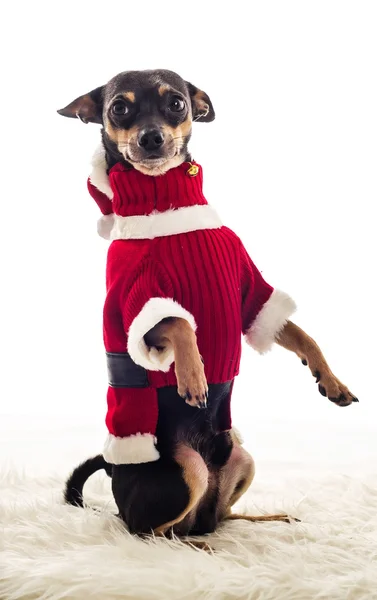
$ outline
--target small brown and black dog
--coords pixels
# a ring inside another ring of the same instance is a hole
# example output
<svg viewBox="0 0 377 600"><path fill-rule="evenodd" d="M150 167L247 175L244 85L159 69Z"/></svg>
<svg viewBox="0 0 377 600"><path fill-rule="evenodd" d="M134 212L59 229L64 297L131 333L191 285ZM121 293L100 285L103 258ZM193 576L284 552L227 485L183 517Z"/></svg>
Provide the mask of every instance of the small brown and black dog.
<svg viewBox="0 0 377 600"><path fill-rule="evenodd" d="M158 389L159 415L157 429L159 460L149 463L121 465L109 465L100 454L77 467L66 484L65 495L66 502L83 506L82 494L84 483L91 474L103 467L112 479L112 487L119 514L133 533L142 534L153 532L163 534L173 531L177 535L202 534L214 531L218 523L224 520L241 518L252 521L288 520L287 515L256 517L232 514L231 507L249 487L254 477L254 461L242 446L234 431L215 434L218 410L232 383L207 385L204 368L193 330L183 318L170 318L162 321L145 335L147 346L161 348L169 344L174 350L177 386ZM58 113L62 115L102 125L102 138L108 169L120 162L149 175L160 175L190 159L188 148L193 121L208 122L214 120L214 110L208 95L170 71L130 71L119 74L107 84L79 97ZM358 401L332 372L316 342L291 321L287 321L275 340L277 344L295 353L304 365L308 366L318 385L320 393L339 406L346 406Z"/></svg>

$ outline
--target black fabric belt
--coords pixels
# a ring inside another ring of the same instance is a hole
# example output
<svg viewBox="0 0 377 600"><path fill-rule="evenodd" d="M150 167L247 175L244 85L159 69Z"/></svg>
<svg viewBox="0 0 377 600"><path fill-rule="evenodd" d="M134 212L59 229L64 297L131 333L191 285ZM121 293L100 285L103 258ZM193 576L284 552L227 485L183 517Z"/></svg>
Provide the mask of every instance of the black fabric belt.
<svg viewBox="0 0 377 600"><path fill-rule="evenodd" d="M116 353L106 352L109 386L116 388L122 387L129 388L141 388L148 387L149 385L146 369L138 365L133 361L128 353Z"/></svg>

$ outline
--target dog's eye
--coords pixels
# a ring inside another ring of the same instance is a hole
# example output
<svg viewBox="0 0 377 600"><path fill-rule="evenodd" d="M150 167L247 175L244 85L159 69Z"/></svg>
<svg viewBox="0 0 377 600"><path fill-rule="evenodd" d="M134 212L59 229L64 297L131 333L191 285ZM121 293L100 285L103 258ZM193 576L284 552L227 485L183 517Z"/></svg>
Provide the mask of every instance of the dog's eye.
<svg viewBox="0 0 377 600"><path fill-rule="evenodd" d="M128 113L128 108L125 102L121 101L115 101L111 108L113 114L118 115L124 115Z"/></svg>
<svg viewBox="0 0 377 600"><path fill-rule="evenodd" d="M173 97L169 104L169 109L173 112L179 112L183 111L185 107L185 103L182 99L177 96Z"/></svg>

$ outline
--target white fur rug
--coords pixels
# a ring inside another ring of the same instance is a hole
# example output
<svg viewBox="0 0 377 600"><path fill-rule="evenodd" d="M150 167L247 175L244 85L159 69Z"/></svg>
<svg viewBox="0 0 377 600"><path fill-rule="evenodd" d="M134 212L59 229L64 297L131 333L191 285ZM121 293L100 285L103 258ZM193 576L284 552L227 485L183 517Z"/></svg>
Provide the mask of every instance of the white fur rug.
<svg viewBox="0 0 377 600"><path fill-rule="evenodd" d="M85 497L93 505L100 508L98 512L66 506L62 503L61 494L63 478L57 477L28 478L24 475L4 472L1 481L0 516L2 527L0 569L0 600L67 599L71 600L160 599L229 599L288 600L339 599L344 600L377 598L377 476L359 478L336 476L313 480L291 479L281 483L280 488L272 483L256 482L240 508L250 514L285 511L303 521L295 524L230 522L206 539L214 549L212 554L163 539L142 540L131 537L112 513L115 509L111 497L109 481L97 473L87 485Z"/></svg>

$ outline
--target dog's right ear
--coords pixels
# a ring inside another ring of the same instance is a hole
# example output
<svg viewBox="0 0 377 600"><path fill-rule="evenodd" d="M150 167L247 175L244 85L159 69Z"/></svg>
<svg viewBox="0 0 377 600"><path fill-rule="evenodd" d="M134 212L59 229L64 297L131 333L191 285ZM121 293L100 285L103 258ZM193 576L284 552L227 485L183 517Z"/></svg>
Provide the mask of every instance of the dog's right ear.
<svg viewBox="0 0 377 600"><path fill-rule="evenodd" d="M190 96L192 108L193 121L208 122L215 120L215 112L211 101L208 95L203 91L199 89L189 82L186 82L187 88Z"/></svg>
<svg viewBox="0 0 377 600"><path fill-rule="evenodd" d="M102 116L103 106L103 94L105 86L102 86L95 89L90 92L79 97L69 104L64 108L57 111L62 116L73 118L78 118L86 124L90 122L102 124L103 122Z"/></svg>

